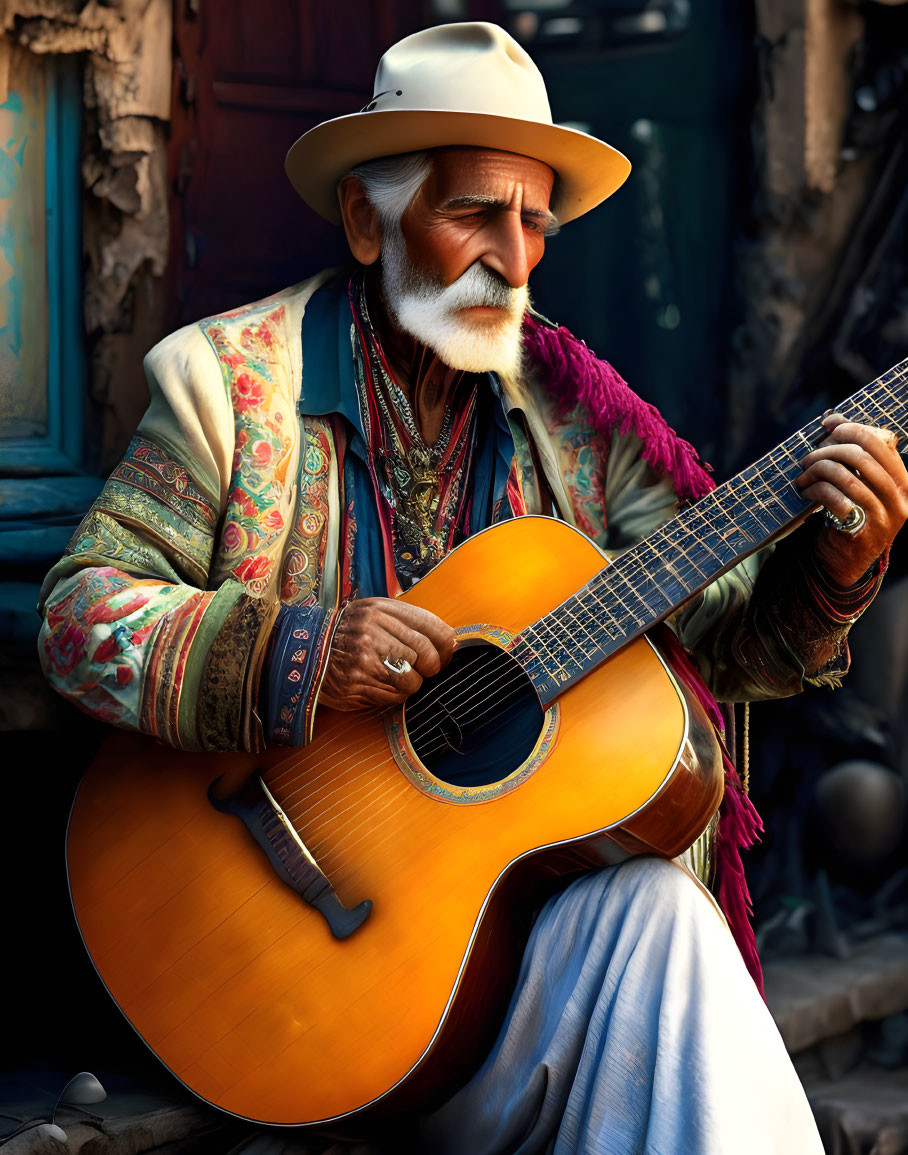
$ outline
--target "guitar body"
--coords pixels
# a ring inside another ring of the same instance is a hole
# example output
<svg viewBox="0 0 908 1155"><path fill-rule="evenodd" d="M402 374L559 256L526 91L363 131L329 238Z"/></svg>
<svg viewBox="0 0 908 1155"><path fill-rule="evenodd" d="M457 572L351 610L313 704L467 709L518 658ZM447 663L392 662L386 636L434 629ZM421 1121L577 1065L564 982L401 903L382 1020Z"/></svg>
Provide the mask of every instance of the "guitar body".
<svg viewBox="0 0 908 1155"><path fill-rule="evenodd" d="M564 692L548 710L520 707L521 731L496 730L494 780L457 784L429 770L412 745L420 710L382 717L320 711L315 741L303 750L271 749L264 756L183 754L129 734L111 738L79 787L68 831L67 858L73 908L94 966L127 1019L173 1074L207 1103L263 1124L324 1125L373 1109L399 1109L408 1097L424 1101L459 1077L458 1063L481 1058L482 1028L497 1021L522 946L519 895L572 872L629 852L681 853L705 827L722 797L721 757L699 705L688 700L651 642L635 641ZM460 629L464 646L501 647L602 570L603 557L581 533L550 519L521 517L468 539L405 596ZM323 916L284 883L242 822L212 806L207 793L214 779L237 783L257 772L345 907L371 900L371 913L348 938L336 939ZM424 714L441 717L442 671L434 710L426 697ZM453 762L475 763L457 748ZM494 699L494 680L478 696Z"/></svg>

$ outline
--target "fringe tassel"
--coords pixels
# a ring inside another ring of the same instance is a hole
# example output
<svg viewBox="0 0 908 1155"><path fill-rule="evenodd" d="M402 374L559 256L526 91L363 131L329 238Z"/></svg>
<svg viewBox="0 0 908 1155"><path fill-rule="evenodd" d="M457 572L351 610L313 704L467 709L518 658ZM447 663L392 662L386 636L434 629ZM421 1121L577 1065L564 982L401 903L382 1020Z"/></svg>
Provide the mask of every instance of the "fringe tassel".
<svg viewBox="0 0 908 1155"><path fill-rule="evenodd" d="M547 390L565 411L580 403L585 407L597 432L608 438L616 427L622 434L632 431L643 441L643 458L654 470L670 473L680 498L693 501L711 491L715 483L693 447L675 433L655 407L637 396L610 364L600 359L565 327L553 328L526 314L523 331L524 350L532 367L541 370Z"/></svg>
<svg viewBox="0 0 908 1155"><path fill-rule="evenodd" d="M762 822L749 797L744 793L740 779L727 754L725 754L725 786L716 841L717 900L725 915L734 938L749 971L762 996L764 992L762 971L751 921L753 914L752 903L741 858L741 850L748 848L758 841L763 828Z"/></svg>
<svg viewBox="0 0 908 1155"><path fill-rule="evenodd" d="M740 852L753 846L763 831L763 823L744 788L724 741L723 719L719 707L687 653L667 627L659 631L659 644L674 671L696 695L706 711L720 739L724 770L724 793L720 809L715 851L715 873L714 892L747 968L760 992L764 994L763 976L752 925L753 908Z"/></svg>

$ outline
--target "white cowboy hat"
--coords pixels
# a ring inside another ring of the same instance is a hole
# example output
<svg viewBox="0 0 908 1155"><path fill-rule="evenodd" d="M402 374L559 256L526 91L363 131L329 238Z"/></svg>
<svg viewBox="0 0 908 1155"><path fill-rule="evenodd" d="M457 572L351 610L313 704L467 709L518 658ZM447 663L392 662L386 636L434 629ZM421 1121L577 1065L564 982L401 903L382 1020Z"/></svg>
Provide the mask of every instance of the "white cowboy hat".
<svg viewBox="0 0 908 1155"><path fill-rule="evenodd" d="M551 167L560 179L560 195L555 210L561 223L576 218L599 204L623 183L632 167L626 157L608 144L578 130L554 125L542 75L524 49L503 29L489 22L443 24L411 35L389 48L378 64L373 99L359 112L323 122L298 138L286 157L286 172L299 195L322 216L338 224L340 219L336 190L340 178L358 164L374 158L445 146L471 146L502 150L538 159Z"/></svg>

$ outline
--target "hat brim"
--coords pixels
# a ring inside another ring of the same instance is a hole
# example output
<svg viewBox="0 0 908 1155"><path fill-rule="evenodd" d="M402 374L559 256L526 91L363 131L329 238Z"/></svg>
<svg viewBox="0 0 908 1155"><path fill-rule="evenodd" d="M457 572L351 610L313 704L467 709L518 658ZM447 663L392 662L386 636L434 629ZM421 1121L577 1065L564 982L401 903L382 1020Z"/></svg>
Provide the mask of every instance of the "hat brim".
<svg viewBox="0 0 908 1155"><path fill-rule="evenodd" d="M324 122L301 136L287 153L285 166L289 179L303 200L328 221L341 223L336 187L341 177L358 164L379 157L448 146L463 146L495 149L534 158L550 166L558 175L561 186L556 215L561 223L577 218L603 201L623 184L632 166L620 151L592 136L572 128L489 114L436 110L391 110L352 114Z"/></svg>

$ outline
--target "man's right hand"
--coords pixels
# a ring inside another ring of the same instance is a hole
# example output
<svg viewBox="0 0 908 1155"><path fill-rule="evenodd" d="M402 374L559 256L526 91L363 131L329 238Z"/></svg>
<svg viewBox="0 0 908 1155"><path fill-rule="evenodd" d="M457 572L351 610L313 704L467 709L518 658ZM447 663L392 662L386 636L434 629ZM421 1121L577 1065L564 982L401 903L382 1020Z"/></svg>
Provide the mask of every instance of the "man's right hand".
<svg viewBox="0 0 908 1155"><path fill-rule="evenodd" d="M450 661L455 645L455 631L431 612L395 599L385 598L365 598L351 601L343 610L332 641L327 669L318 698L319 704L338 710L382 709L401 703L419 688L424 678L436 674ZM396 665L406 660L412 668L405 673L395 673L384 664L385 659Z"/></svg>

